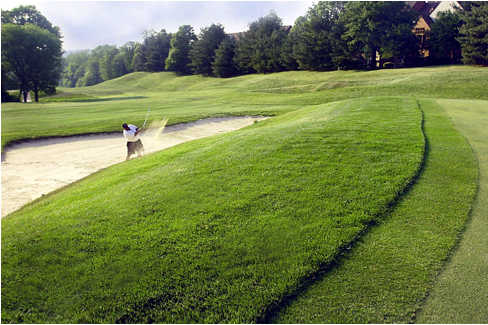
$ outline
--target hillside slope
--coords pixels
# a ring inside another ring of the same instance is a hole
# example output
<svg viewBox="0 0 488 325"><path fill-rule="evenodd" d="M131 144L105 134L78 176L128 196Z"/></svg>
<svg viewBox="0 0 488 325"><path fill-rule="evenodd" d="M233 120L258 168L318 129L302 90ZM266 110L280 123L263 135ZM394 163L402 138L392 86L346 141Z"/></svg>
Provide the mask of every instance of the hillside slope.
<svg viewBox="0 0 488 325"><path fill-rule="evenodd" d="M388 97L339 102L298 110L229 134L185 144L136 160L114 166L2 219L2 322L81 322L86 323L145 322L254 322L323 266L331 262L339 252L385 214L419 170L423 159L424 139L421 128L422 116L414 100Z"/></svg>
<svg viewBox="0 0 488 325"><path fill-rule="evenodd" d="M151 119L169 118L169 125L209 117L235 115L279 115L311 105L317 105L344 99L374 96L414 96L418 98L488 99L488 68L461 66L442 67L387 70L365 72L349 71L319 72L297 71L258 75L257 74L225 79L196 76L177 77L172 73L134 73L90 87L61 89L59 95L45 99L40 103L21 104L7 103L2 105L2 148L9 142L21 139L51 136L120 131L122 123L128 121L137 125L142 125L149 108Z"/></svg>

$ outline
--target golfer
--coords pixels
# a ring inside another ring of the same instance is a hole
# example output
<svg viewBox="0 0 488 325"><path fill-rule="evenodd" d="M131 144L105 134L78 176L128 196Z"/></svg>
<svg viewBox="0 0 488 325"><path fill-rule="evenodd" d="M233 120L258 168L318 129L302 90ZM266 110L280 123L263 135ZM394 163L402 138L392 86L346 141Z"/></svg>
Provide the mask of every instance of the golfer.
<svg viewBox="0 0 488 325"><path fill-rule="evenodd" d="M129 160L131 155L137 153L138 157L141 157L144 153L144 148L139 136L141 129L134 125L125 123L122 125L123 129L123 134L127 142L127 155L126 160Z"/></svg>

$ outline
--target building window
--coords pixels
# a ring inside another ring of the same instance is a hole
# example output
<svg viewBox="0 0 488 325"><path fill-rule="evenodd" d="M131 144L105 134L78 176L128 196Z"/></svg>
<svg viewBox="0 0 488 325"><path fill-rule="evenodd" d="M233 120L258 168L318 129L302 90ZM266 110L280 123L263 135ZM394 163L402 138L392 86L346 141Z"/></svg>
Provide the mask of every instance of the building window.
<svg viewBox="0 0 488 325"><path fill-rule="evenodd" d="M425 33L425 28L415 28L415 34L418 35L424 35Z"/></svg>

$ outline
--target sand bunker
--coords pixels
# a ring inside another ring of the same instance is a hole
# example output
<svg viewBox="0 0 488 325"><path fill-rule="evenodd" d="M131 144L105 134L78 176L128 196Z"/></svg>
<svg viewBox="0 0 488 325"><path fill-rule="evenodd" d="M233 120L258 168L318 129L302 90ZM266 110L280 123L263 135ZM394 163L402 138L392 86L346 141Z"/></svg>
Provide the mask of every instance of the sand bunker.
<svg viewBox="0 0 488 325"><path fill-rule="evenodd" d="M125 160L126 149L125 141L121 133L115 134L91 135L30 141L12 146L5 150L5 159L2 163L2 217L18 209L27 203L50 192L89 175L101 169ZM166 127L161 134L156 135L157 128L147 130L141 138L144 145L146 154L157 151L188 141L238 129L250 125L255 121L264 119L266 117L228 117L226 118L212 118Z"/></svg>

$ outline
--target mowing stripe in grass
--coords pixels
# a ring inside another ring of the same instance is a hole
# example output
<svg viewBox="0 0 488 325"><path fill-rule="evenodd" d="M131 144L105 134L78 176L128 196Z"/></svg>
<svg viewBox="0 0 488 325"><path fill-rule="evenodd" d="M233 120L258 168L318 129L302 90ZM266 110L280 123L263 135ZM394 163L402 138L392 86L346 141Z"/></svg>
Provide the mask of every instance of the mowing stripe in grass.
<svg viewBox="0 0 488 325"><path fill-rule="evenodd" d="M428 142L424 169L417 182L398 204L394 211L378 227L373 227L341 261L339 265L321 278L305 292L283 309L274 321L280 323L405 323L415 321L416 314L442 266L465 224L476 192L477 176L476 162L470 147L464 138L455 130L443 111L433 100L422 100L421 105L425 118L425 132Z"/></svg>
<svg viewBox="0 0 488 325"><path fill-rule="evenodd" d="M430 294L426 304L422 309L417 320L420 323L432 323L445 324L450 323L467 324L488 324L488 235L488 127L488 102L472 100L438 100L439 104L445 109L452 118L457 128L466 136L478 157L480 177L479 182L479 190L476 201L473 207L472 216L458 248Z"/></svg>
<svg viewBox="0 0 488 325"><path fill-rule="evenodd" d="M173 322L246 323L255 322L273 305L292 293L324 264L330 263L340 251L387 211L389 205L410 182L418 170L423 157L424 141L421 129L421 113L412 99L385 97L353 100L307 108L268 120L238 131L177 146L165 151L114 166L2 219L2 321L7 322L109 323L118 322Z"/></svg>

